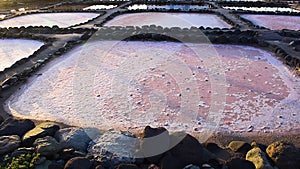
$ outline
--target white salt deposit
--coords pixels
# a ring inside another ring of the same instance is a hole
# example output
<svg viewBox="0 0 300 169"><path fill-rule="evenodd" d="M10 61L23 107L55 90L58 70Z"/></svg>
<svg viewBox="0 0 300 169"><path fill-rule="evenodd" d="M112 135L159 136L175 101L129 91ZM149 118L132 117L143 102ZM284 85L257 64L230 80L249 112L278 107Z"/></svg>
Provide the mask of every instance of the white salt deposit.
<svg viewBox="0 0 300 169"><path fill-rule="evenodd" d="M222 8L226 9L237 10L254 11L258 11L271 12L295 12L299 13L300 11L292 8L280 7L232 7L226 6Z"/></svg>
<svg viewBox="0 0 300 169"><path fill-rule="evenodd" d="M24 12L25 10L25 8L19 8L18 11L20 12Z"/></svg>
<svg viewBox="0 0 300 169"><path fill-rule="evenodd" d="M23 58L25 58L29 56L34 53L34 51L38 50L44 43L39 41L32 40L14 39L1 39L0 42L0 71L2 71L6 68L10 67L11 66L17 61Z"/></svg>
<svg viewBox="0 0 300 169"><path fill-rule="evenodd" d="M94 5L90 6L82 9L85 10L96 10L107 9L111 9L117 7L117 5Z"/></svg>
<svg viewBox="0 0 300 169"><path fill-rule="evenodd" d="M198 27L202 26L204 27L208 27L215 28L213 27L224 28L230 28L232 27L216 15L212 14L208 14L180 13L170 13L150 12L146 12L144 13L137 13L120 15L114 18L106 23L105 26L136 26L151 25L155 25L165 27L175 27L188 28L193 26Z"/></svg>
<svg viewBox="0 0 300 169"><path fill-rule="evenodd" d="M98 16L100 15L96 13L40 13L38 14L33 14L21 16L6 20L1 21L0 23L0 27L17 27L26 26L24 27L33 26L52 26L56 25L60 27L67 27L84 22L85 22Z"/></svg>
<svg viewBox="0 0 300 169"><path fill-rule="evenodd" d="M144 9L147 9L148 6L145 4L135 4L130 6L126 9L131 10L135 10L142 9L140 10Z"/></svg>
<svg viewBox="0 0 300 169"><path fill-rule="evenodd" d="M0 13L0 20L2 20L7 16L5 15L1 15Z"/></svg>
<svg viewBox="0 0 300 169"><path fill-rule="evenodd" d="M95 41L76 48L50 65L46 66L41 72L41 76L31 78L26 86L11 97L7 102L7 108L14 116L42 120L52 120L72 125L87 127L96 127L102 129L112 128L126 130L138 130L148 125L156 127L163 126L172 131L184 130L191 133L204 131L208 126L220 131L229 131L248 132L251 125L251 132L262 131L270 132L281 131L286 132L299 129L300 125L300 116L298 112L300 107L300 83L299 78L293 76L285 66L270 53L256 48L243 46L223 45L189 44L190 48L181 43L159 42L117 42L111 41L99 42ZM222 103L226 104L222 111L213 108ZM207 49L212 49L218 52L219 56L212 57L212 53ZM216 83L215 79L222 79L222 75L227 79ZM201 51L201 56L195 55L195 51ZM226 89L224 94L221 88Z"/></svg>

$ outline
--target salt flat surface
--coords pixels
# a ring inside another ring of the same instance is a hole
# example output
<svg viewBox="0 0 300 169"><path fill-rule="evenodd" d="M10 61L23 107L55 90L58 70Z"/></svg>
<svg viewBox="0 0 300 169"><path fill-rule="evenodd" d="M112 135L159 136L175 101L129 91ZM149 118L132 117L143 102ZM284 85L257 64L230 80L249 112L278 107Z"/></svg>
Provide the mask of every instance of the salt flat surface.
<svg viewBox="0 0 300 169"><path fill-rule="evenodd" d="M232 7L226 6L222 8L226 9L237 10L254 11L258 11L273 12L298 12L296 13L300 12L300 11L292 8L280 7Z"/></svg>
<svg viewBox="0 0 300 169"><path fill-rule="evenodd" d="M213 27L224 28L230 28L232 27L216 15L212 14L200 14L178 13L170 13L150 12L146 12L144 13L140 13L126 14L120 15L114 18L106 23L105 26L132 26L155 25L165 27L175 27L188 28L194 26L199 27L201 26L215 28Z"/></svg>
<svg viewBox="0 0 300 169"><path fill-rule="evenodd" d="M298 112L300 107L300 83L299 78L294 77L281 62L275 59L271 53L253 47L228 45L186 44L166 42L117 42L111 41L99 42L88 43L75 49L44 68L41 72L41 76L31 78L26 86L11 97L6 103L6 107L14 116L33 119L46 120L52 120L68 124L89 127L96 127L102 129L139 130L148 125L156 127L163 126L172 131L184 130L191 133L197 133L209 128L220 131L232 131L236 132L259 131L272 132L281 131L285 132L300 129L300 116Z"/></svg>
<svg viewBox="0 0 300 169"><path fill-rule="evenodd" d="M31 55L32 54L41 47L44 43L39 41L32 40L16 39L0 39L0 71L2 71L6 68L10 67L11 66L17 61L23 58L25 58Z"/></svg>
<svg viewBox="0 0 300 169"><path fill-rule="evenodd" d="M300 16L296 16L280 15L259 15L249 14L245 14L240 16L252 22L256 25L262 26L274 30L288 29L293 30L300 30Z"/></svg>
<svg viewBox="0 0 300 169"><path fill-rule="evenodd" d="M67 27L84 22L85 22L98 16L100 15L96 13L40 13L38 14L33 14L21 16L6 20L1 21L0 23L0 27L17 27L26 26L24 27L33 26L52 26L56 25L60 27Z"/></svg>
<svg viewBox="0 0 300 169"><path fill-rule="evenodd" d="M92 5L90 6L82 9L85 10L92 10L107 9L111 9L117 7L117 5Z"/></svg>

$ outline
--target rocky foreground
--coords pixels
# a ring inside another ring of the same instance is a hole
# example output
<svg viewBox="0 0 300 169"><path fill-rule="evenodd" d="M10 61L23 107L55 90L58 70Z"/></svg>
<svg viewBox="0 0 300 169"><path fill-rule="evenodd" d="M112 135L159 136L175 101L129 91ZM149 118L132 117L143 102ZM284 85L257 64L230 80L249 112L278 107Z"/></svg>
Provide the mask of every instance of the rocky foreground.
<svg viewBox="0 0 300 169"><path fill-rule="evenodd" d="M267 146L255 142L249 143L241 141L233 141L225 148L221 148L216 144L211 142L203 144L199 143L197 139L188 134L182 133L169 133L165 128L152 128L147 126L141 134L136 135L126 132L121 132L113 130L102 132L94 128L89 128L67 127L51 122L44 122L37 125L31 120L21 120L9 118L0 125L0 155L1 159L0 168L29 168L42 169L46 168L53 169L102 169L106 168L133 169L194 169L300 169L300 149L290 143L282 142L275 142Z"/></svg>

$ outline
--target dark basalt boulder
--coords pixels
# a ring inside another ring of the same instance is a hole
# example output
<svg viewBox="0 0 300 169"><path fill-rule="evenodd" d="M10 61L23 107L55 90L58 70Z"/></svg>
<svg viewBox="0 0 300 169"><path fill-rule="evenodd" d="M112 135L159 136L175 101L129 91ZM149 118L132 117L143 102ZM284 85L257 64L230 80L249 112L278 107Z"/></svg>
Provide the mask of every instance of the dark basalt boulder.
<svg viewBox="0 0 300 169"><path fill-rule="evenodd" d="M256 169L255 165L251 162L244 159L238 158L234 158L236 159L233 159L226 163L226 164L228 167L228 169L242 169L240 168L247 169Z"/></svg>
<svg viewBox="0 0 300 169"><path fill-rule="evenodd" d="M232 150L234 152L240 153L243 154L244 157L246 157L247 152L252 149L251 145L249 143L242 141L232 141L232 143L231 141L227 147L228 148Z"/></svg>
<svg viewBox="0 0 300 169"><path fill-rule="evenodd" d="M282 142L278 141L271 144L267 147L266 151L269 157L275 162L276 166L280 168L281 169L299 169L300 167L300 151L294 145L290 143Z"/></svg>
<svg viewBox="0 0 300 169"><path fill-rule="evenodd" d="M31 146L33 143L37 138L41 138L47 136L54 136L54 135L59 129L60 128L58 124L51 122L45 122L40 124L31 130L26 133L23 137L22 142L24 146Z"/></svg>
<svg viewBox="0 0 300 169"><path fill-rule="evenodd" d="M158 164L164 153L169 150L170 144L170 140L168 131L164 128L160 127L161 128L151 128L150 126L146 126L144 130L141 138L140 149L141 152L146 159L151 163Z"/></svg>
<svg viewBox="0 0 300 169"><path fill-rule="evenodd" d="M119 169L138 169L138 167L134 164L121 164L116 168Z"/></svg>
<svg viewBox="0 0 300 169"><path fill-rule="evenodd" d="M90 168L92 164L90 160L91 159L89 159L85 157L75 157L73 158L68 161L67 162L64 168L65 169L88 169Z"/></svg>
<svg viewBox="0 0 300 169"><path fill-rule="evenodd" d="M217 157L202 146L197 139L188 134L180 132L171 135L171 144L169 145L175 145L169 152L171 153L173 157L177 159L181 163L185 166L191 164L197 165L200 166L205 163L213 159L217 159Z"/></svg>
<svg viewBox="0 0 300 169"><path fill-rule="evenodd" d="M91 139L84 130L83 128L73 127L69 127L71 128L65 128L58 131L55 135L56 139L67 144L65 145L71 147L69 148L73 148L77 151L80 151L84 153L88 152L87 151L87 148L89 144L90 141L92 141Z"/></svg>
<svg viewBox="0 0 300 169"><path fill-rule="evenodd" d="M13 151L19 147L21 140L20 142L20 137L17 135L12 135L10 136L0 136L0 155L4 155L5 154Z"/></svg>
<svg viewBox="0 0 300 169"><path fill-rule="evenodd" d="M0 136L9 135L19 135L17 136L21 137L30 130L34 128L35 126L34 122L30 120L26 119L24 120L20 120L16 119L8 118L0 125Z"/></svg>

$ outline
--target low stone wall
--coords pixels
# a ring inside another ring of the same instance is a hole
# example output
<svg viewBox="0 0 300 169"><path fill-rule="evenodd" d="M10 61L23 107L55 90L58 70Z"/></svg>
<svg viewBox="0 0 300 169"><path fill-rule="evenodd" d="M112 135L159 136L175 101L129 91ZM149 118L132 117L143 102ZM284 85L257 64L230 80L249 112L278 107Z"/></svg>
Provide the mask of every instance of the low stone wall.
<svg viewBox="0 0 300 169"><path fill-rule="evenodd" d="M242 168L246 169L265 168L271 169L279 167L281 169L300 168L300 151L294 144L283 141L269 141L266 143L243 141L246 138L237 138L230 141L226 139L227 145L219 145L213 142L200 143L196 138L186 133L182 132L169 133L165 128L153 128L146 126L142 132L136 134L112 130L104 132L94 128L65 127L53 122L45 122L37 125L31 120L6 119L0 126L0 142L1 146L0 155L0 166L4 168L11 168L21 166L29 168L37 168L74 169L103 169L107 168L128 169L193 169L237 169Z"/></svg>

